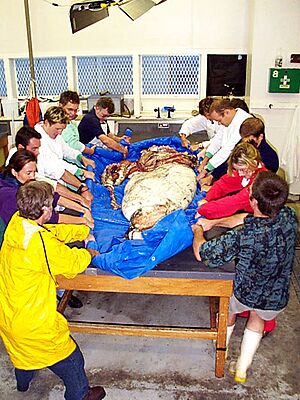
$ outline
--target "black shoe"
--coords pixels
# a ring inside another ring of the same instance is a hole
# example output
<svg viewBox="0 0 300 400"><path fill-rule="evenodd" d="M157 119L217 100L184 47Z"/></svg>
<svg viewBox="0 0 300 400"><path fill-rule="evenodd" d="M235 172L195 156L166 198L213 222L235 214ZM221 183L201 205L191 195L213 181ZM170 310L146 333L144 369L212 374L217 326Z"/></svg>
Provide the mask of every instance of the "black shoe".
<svg viewBox="0 0 300 400"><path fill-rule="evenodd" d="M83 399L84 400L102 400L106 395L106 393L103 387L99 386L94 386L96 387L89 388L89 390L88 392Z"/></svg>
<svg viewBox="0 0 300 400"><path fill-rule="evenodd" d="M27 385L22 387L17 384L17 390L20 392L26 392L29 388L29 384L27 384Z"/></svg>
<svg viewBox="0 0 300 400"><path fill-rule="evenodd" d="M83 304L80 299L72 295L71 296L71 297L69 301L68 300L68 305L72 308L79 308L83 307ZM62 297L57 295L57 299L60 301L62 298Z"/></svg>

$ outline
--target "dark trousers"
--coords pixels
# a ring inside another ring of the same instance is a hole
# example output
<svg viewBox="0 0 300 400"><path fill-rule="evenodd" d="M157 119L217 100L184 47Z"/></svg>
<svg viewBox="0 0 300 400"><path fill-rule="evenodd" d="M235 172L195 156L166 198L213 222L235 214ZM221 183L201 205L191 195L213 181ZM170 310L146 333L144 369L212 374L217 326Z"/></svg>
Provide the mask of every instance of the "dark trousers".
<svg viewBox="0 0 300 400"><path fill-rule="evenodd" d="M84 358L78 346L76 348L72 354L65 359L53 365L47 367L55 374L62 379L66 388L65 395L65 400L82 400L87 393L89 388L88 382L84 368ZM15 374L17 382L17 389L20 391L25 391L28 389L29 385L35 374L36 370L23 370L15 368Z"/></svg>

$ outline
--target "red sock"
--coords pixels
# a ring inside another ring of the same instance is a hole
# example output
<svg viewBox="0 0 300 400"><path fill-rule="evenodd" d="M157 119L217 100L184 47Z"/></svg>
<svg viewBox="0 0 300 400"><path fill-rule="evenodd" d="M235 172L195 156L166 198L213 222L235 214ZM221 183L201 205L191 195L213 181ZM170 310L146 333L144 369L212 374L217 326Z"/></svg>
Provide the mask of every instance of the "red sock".
<svg viewBox="0 0 300 400"><path fill-rule="evenodd" d="M264 322L264 332L268 333L274 330L276 326L276 321L274 318L273 320L267 321Z"/></svg>

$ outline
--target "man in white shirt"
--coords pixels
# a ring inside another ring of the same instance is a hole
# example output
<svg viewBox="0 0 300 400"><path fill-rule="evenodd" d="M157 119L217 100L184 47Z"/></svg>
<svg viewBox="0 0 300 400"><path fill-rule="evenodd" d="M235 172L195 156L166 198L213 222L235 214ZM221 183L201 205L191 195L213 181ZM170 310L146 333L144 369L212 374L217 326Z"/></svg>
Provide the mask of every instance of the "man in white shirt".
<svg viewBox="0 0 300 400"><path fill-rule="evenodd" d="M206 97L199 102L199 115L196 116L189 119L184 122L179 132L181 140L182 146L189 148L190 146L190 141L186 138L194 133L202 131L206 131L210 141L214 137L217 132L223 130L224 127L211 119L209 113L209 109L214 100L214 99L210 97ZM206 143L209 145L209 142Z"/></svg>
<svg viewBox="0 0 300 400"><path fill-rule="evenodd" d="M252 115L239 108L234 108L229 99L223 99L219 100L214 100L210 107L209 112L209 117L225 127L224 130L215 135L206 151L205 156L199 167L199 174L198 179L202 179L209 173L213 173L213 171L227 160L231 152L235 146L241 139L239 131L241 125L245 119L253 117Z"/></svg>
<svg viewBox="0 0 300 400"><path fill-rule="evenodd" d="M64 130L69 121L69 117L61 107L52 106L48 108L44 116L44 122L35 125L35 130L41 134L41 142L40 153L38 157L38 169L40 174L50 178L64 183L76 188L78 193L91 200L92 196L87 187L82 181L87 178L94 179L94 173L85 169L82 166L78 167L78 164L86 167L90 165L94 167L94 161L88 159L82 155L79 151L72 148L66 143L61 136L62 131Z"/></svg>

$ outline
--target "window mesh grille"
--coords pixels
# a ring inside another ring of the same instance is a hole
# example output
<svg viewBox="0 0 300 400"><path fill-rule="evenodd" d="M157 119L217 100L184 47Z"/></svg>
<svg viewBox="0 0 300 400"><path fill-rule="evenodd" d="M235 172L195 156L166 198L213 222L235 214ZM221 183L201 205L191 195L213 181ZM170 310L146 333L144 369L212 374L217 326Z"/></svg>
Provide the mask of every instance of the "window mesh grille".
<svg viewBox="0 0 300 400"><path fill-rule="evenodd" d="M80 95L98 94L104 91L108 91L112 94L118 94L133 95L133 65L132 56L85 56L85 57L76 57L77 63L78 87Z"/></svg>
<svg viewBox="0 0 300 400"><path fill-rule="evenodd" d="M0 60L0 96L6 97L7 95L6 79L5 78L4 62L1 58Z"/></svg>
<svg viewBox="0 0 300 400"><path fill-rule="evenodd" d="M142 95L148 95L199 95L200 83L200 55L146 55L142 57Z"/></svg>

